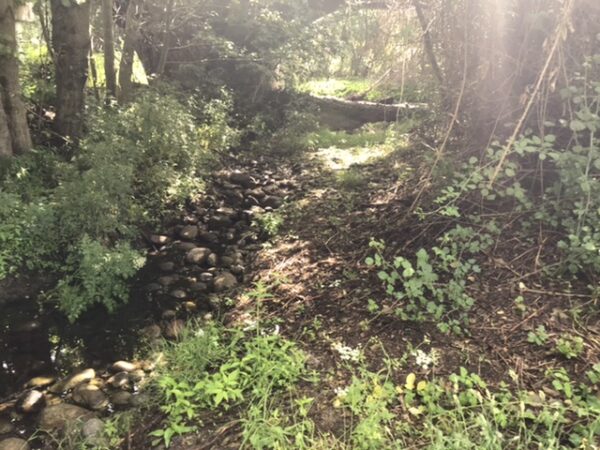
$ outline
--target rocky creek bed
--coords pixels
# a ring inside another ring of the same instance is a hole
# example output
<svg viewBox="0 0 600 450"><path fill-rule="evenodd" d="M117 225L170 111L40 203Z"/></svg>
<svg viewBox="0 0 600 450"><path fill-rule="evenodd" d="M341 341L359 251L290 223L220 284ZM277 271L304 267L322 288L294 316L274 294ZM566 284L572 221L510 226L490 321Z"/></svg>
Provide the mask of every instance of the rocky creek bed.
<svg viewBox="0 0 600 450"><path fill-rule="evenodd" d="M148 261L132 288L132 301L112 317L100 310L91 312L75 326L66 326L66 320L39 301L19 297L19 290L5 289L3 310L7 311L1 322L0 339L1 360L0 379L0 450L17 450L54 448L43 435L61 435L76 422L85 437L93 440L103 429L104 421L115 410L127 409L144 401L143 388L155 367L155 362L135 359L138 350L144 348L145 343L158 339L177 339L189 317L219 314L223 294L248 281L249 269L264 237L253 221L257 216L279 208L299 187L288 168L274 173L255 161L241 170L222 171L214 175L199 203L189 205L177 220L158 233L146 235L149 246ZM35 280L29 290L38 291L46 285ZM36 430L43 431L34 439L29 439Z"/></svg>

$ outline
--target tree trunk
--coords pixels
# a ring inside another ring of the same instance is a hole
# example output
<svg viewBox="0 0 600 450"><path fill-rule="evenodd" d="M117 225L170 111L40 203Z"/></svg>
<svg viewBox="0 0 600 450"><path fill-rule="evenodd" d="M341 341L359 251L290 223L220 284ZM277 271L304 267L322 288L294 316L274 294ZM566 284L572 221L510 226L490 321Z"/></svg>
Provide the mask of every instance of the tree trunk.
<svg viewBox="0 0 600 450"><path fill-rule="evenodd" d="M164 72L170 47L171 29L171 25L175 0L169 0L166 10L165 19L165 27L163 36L162 45L158 66L156 70L156 74L157 78L161 78Z"/></svg>
<svg viewBox="0 0 600 450"><path fill-rule="evenodd" d="M2 114L5 118L0 118L6 125L0 125L1 128L9 130L11 146L0 144L5 149L1 153L22 153L30 150L32 145L27 120L26 109L20 96L21 92L19 82L19 69L17 57L17 47L15 21L15 5L13 0L0 0L0 85L1 101L0 106L3 110ZM0 134L5 134L5 131L0 131Z"/></svg>
<svg viewBox="0 0 600 450"><path fill-rule="evenodd" d="M426 55L431 66L432 70L442 89L446 88L443 76L435 55L434 48L429 30L429 26L425 17L420 0L412 0L423 34L423 41Z"/></svg>
<svg viewBox="0 0 600 450"><path fill-rule="evenodd" d="M139 28L138 22L135 16L138 8L139 0L131 0L127 8L126 21L126 26L122 53L119 71L119 97L118 95L119 104L127 103L130 99L132 94L132 78L134 57L136 44L138 40Z"/></svg>
<svg viewBox="0 0 600 450"><path fill-rule="evenodd" d="M113 21L113 0L102 0L103 33L104 37L104 65L107 93L107 103L111 97L116 99L117 93L117 88L115 68L114 30Z"/></svg>
<svg viewBox="0 0 600 450"><path fill-rule="evenodd" d="M2 94L0 89L0 157L9 157L13 155L12 140L10 134L7 115L6 116L2 102Z"/></svg>
<svg viewBox="0 0 600 450"><path fill-rule="evenodd" d="M85 87L88 74L88 61L90 46L90 1L78 4L71 0L51 0L52 16L52 34L56 65L57 105L57 113L55 125L56 132L60 134L65 140L76 144L83 133L83 118L85 102Z"/></svg>

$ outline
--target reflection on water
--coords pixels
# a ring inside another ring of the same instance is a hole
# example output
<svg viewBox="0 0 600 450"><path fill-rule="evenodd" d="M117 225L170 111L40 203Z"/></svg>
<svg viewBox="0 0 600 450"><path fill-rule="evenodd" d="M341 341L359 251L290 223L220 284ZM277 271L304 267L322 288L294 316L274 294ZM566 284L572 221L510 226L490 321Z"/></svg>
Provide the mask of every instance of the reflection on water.
<svg viewBox="0 0 600 450"><path fill-rule="evenodd" d="M134 295L132 301L116 314L110 315L100 308L89 312L75 324L71 324L57 311L51 305L28 299L3 303L0 297L0 402L10 394L20 389L27 381L36 376L55 375L64 375L74 370L89 367L101 367L117 359L127 359L133 356L138 340L136 333L153 314L146 299Z"/></svg>

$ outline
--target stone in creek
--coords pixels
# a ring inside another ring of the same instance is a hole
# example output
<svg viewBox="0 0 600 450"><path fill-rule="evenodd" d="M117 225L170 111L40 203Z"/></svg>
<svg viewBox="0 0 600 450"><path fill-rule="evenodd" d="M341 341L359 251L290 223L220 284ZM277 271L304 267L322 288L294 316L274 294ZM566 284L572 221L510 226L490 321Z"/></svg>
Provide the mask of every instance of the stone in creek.
<svg viewBox="0 0 600 450"><path fill-rule="evenodd" d="M130 372L130 377L133 382L138 383L144 380L145 376L145 371L141 369L137 369Z"/></svg>
<svg viewBox="0 0 600 450"><path fill-rule="evenodd" d="M218 255L214 253L212 253L208 256L207 261L208 266L212 267L216 267L218 264Z"/></svg>
<svg viewBox="0 0 600 450"><path fill-rule="evenodd" d="M112 387L120 389L124 389L129 387L130 383L130 378L128 373L126 372L119 372L108 379L108 382Z"/></svg>
<svg viewBox="0 0 600 450"><path fill-rule="evenodd" d="M163 286L169 286L179 281L180 277L177 275L166 275L168 276L163 276L158 279L158 282Z"/></svg>
<svg viewBox="0 0 600 450"><path fill-rule="evenodd" d="M91 384L77 386L72 395L72 400L76 403L92 410L104 410L108 405L108 397L101 391L99 387Z"/></svg>
<svg viewBox="0 0 600 450"><path fill-rule="evenodd" d="M209 289L208 288L207 284L202 282L193 282L189 287L190 292L201 293L205 292Z"/></svg>
<svg viewBox="0 0 600 450"><path fill-rule="evenodd" d="M151 242L156 245L164 245L168 243L169 241L169 237L165 235L152 235L150 238Z"/></svg>
<svg viewBox="0 0 600 450"><path fill-rule="evenodd" d="M238 213L235 209L228 207L221 207L216 210L218 214L226 216L232 219L236 218L238 214Z"/></svg>
<svg viewBox="0 0 600 450"><path fill-rule="evenodd" d="M189 263L201 265L201 264L205 263L210 254L212 253L210 249L201 247L192 249L188 252L185 259Z"/></svg>
<svg viewBox="0 0 600 450"><path fill-rule="evenodd" d="M19 438L7 438L9 439L0 440L0 450L30 450L30 447L27 441Z"/></svg>
<svg viewBox="0 0 600 450"><path fill-rule="evenodd" d="M238 275L242 275L245 271L245 270L244 266L238 264L233 266L230 269L233 274Z"/></svg>
<svg viewBox="0 0 600 450"><path fill-rule="evenodd" d="M196 303L191 301L188 301L184 303L184 308L187 312L191 313L197 311L198 308Z"/></svg>
<svg viewBox="0 0 600 450"><path fill-rule="evenodd" d="M183 290L182 289L178 289L173 291L170 293L170 296L176 299L181 300L185 299L187 297L187 293Z"/></svg>
<svg viewBox="0 0 600 450"><path fill-rule="evenodd" d="M11 433L15 431L15 427L8 419L0 417L0 435L7 434Z"/></svg>
<svg viewBox="0 0 600 450"><path fill-rule="evenodd" d="M131 372L139 368L139 365L131 362L121 360L116 362L111 366L110 371L114 373L123 372Z"/></svg>
<svg viewBox="0 0 600 450"><path fill-rule="evenodd" d="M173 310L164 310L161 316L163 320L170 320L175 318L176 316L176 312Z"/></svg>
<svg viewBox="0 0 600 450"><path fill-rule="evenodd" d="M86 441L86 443L90 444L95 447L99 447L106 448L106 443L103 434L104 428L105 426L103 421L98 418L92 418L85 422L82 428L82 434Z"/></svg>
<svg viewBox="0 0 600 450"><path fill-rule="evenodd" d="M57 378L53 377L35 377L28 381L25 385L26 388L44 388L49 386L55 383Z"/></svg>
<svg viewBox="0 0 600 450"><path fill-rule="evenodd" d="M183 252L187 252L197 247L196 246L193 242L178 242L176 245L176 249Z"/></svg>
<svg viewBox="0 0 600 450"><path fill-rule="evenodd" d="M234 258L230 256L224 256L222 257L221 258L221 265L226 268L227 268L231 267L234 263Z"/></svg>
<svg viewBox="0 0 600 450"><path fill-rule="evenodd" d="M172 272L175 268L175 263L170 261L168 261L161 263L159 266L160 270L164 271L165 272Z"/></svg>
<svg viewBox="0 0 600 450"><path fill-rule="evenodd" d="M18 411L22 413L29 414L34 413L40 411L45 404L45 398L43 393L39 391L35 390L30 390L21 395L17 402L16 407Z"/></svg>
<svg viewBox="0 0 600 450"><path fill-rule="evenodd" d="M44 431L50 432L64 431L66 428L90 419L94 417L94 414L90 411L81 407L64 403L61 404L50 406L42 410L39 419L39 427Z"/></svg>
<svg viewBox="0 0 600 450"><path fill-rule="evenodd" d="M276 209L282 206L283 202L283 201L280 197L274 196L267 196L261 201L261 205L264 207L270 207Z"/></svg>
<svg viewBox="0 0 600 450"><path fill-rule="evenodd" d="M96 374L94 369L87 369L70 377L65 380L54 385L49 390L54 393L60 393L68 391L72 389L80 384L89 382L95 378Z"/></svg>
<svg viewBox="0 0 600 450"><path fill-rule="evenodd" d="M182 333L185 328L185 322L182 320L173 320L166 325L164 330L164 334L166 338L171 339L177 339Z"/></svg>
<svg viewBox="0 0 600 450"><path fill-rule="evenodd" d="M126 391L118 391L113 393L110 397L111 401L115 406L120 407L126 407L132 405L133 401L133 395Z"/></svg>
<svg viewBox="0 0 600 450"><path fill-rule="evenodd" d="M199 278L202 283L210 283L212 282L214 277L213 274L212 274L208 272L203 272L205 273L200 274Z"/></svg>
<svg viewBox="0 0 600 450"><path fill-rule="evenodd" d="M232 221L229 217L222 215L216 215L212 217L211 217L208 222L209 227L214 230L219 230L230 227L232 225Z"/></svg>
<svg viewBox="0 0 600 450"><path fill-rule="evenodd" d="M245 191L245 195L253 197L259 200L265 197L266 193L260 188L256 188L254 189L250 189Z"/></svg>
<svg viewBox="0 0 600 450"><path fill-rule="evenodd" d="M179 234L182 239L188 240L190 241L195 239L198 235L198 227L195 225L186 225L188 226L184 226L180 231Z"/></svg>
<svg viewBox="0 0 600 450"><path fill-rule="evenodd" d="M216 277L214 283L215 291L220 292L236 287L238 283L236 277L232 274L228 272L223 272Z"/></svg>
<svg viewBox="0 0 600 450"><path fill-rule="evenodd" d="M201 239L206 242L214 244L218 244L219 242L219 236L214 232L204 232L200 234L200 239Z"/></svg>
<svg viewBox="0 0 600 450"><path fill-rule="evenodd" d="M229 174L229 181L234 184L239 185L245 188L252 188L258 184L255 178L250 175L251 174L236 171Z"/></svg>

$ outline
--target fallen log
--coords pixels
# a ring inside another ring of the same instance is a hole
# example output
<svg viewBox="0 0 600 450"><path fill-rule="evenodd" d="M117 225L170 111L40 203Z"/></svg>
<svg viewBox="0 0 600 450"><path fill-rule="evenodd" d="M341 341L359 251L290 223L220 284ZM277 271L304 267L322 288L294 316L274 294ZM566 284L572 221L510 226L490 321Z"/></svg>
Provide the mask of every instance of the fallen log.
<svg viewBox="0 0 600 450"><path fill-rule="evenodd" d="M418 103L406 103L388 104L365 101L354 101L333 97L310 95L308 100L316 107L318 119L321 125L327 126L334 130L347 130L357 128L367 123L384 122L394 122L412 115L426 112L428 108L426 104Z"/></svg>

